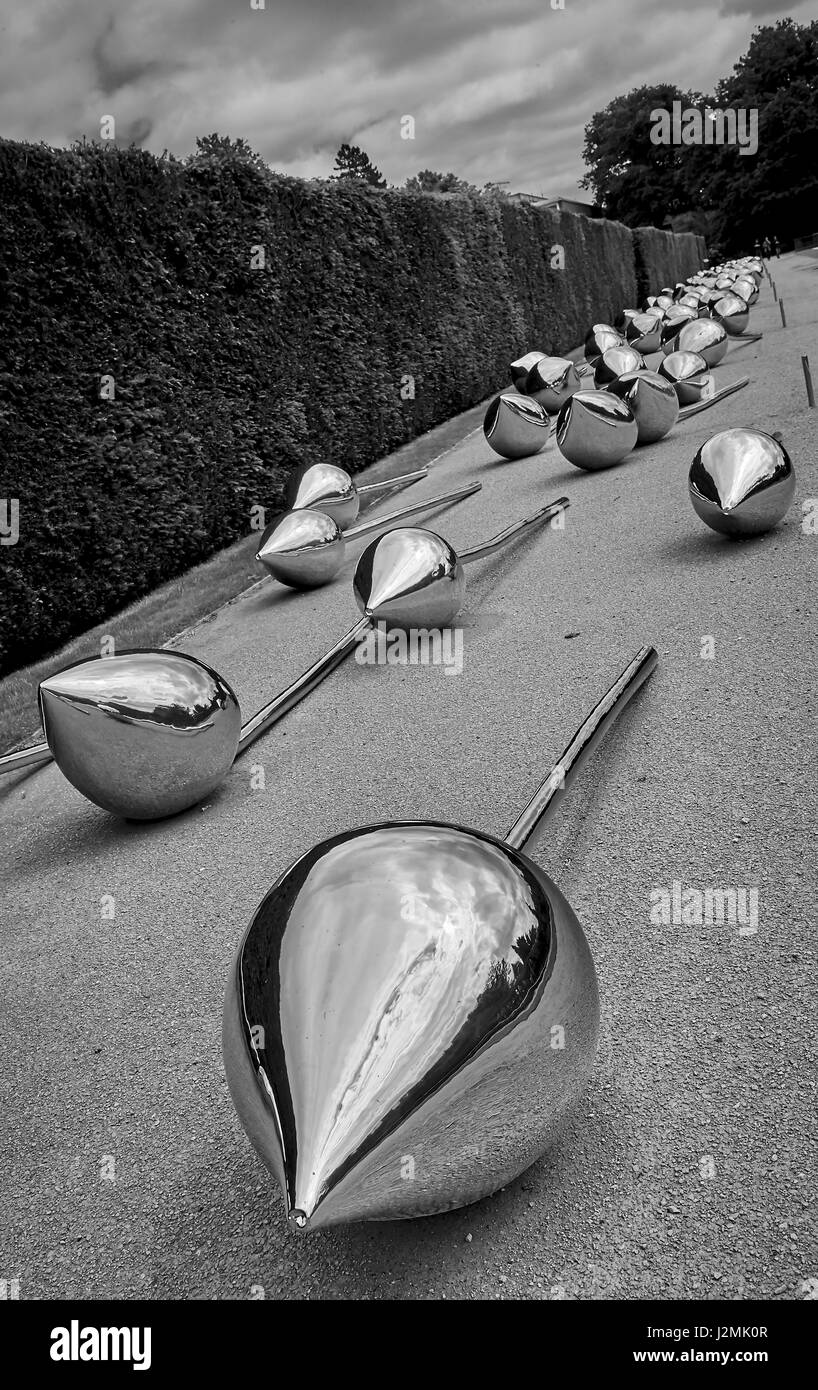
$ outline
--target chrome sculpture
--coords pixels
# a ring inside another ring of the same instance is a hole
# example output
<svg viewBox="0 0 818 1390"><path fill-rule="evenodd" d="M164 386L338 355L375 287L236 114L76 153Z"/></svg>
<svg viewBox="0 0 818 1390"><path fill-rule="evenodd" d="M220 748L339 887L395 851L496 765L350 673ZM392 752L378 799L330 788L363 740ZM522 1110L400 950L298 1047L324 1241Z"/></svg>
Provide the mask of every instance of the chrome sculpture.
<svg viewBox="0 0 818 1390"><path fill-rule="evenodd" d="M560 497L524 521L515 523L485 543L458 554L446 539L426 528L397 528L371 542L359 559L353 579L353 593L359 609L368 621L406 630L413 628L441 629L450 626L461 610L465 596L464 566L492 554L509 540L559 517L570 506L568 497Z"/></svg>
<svg viewBox="0 0 818 1390"><path fill-rule="evenodd" d="M662 347L665 354L689 352L699 354L704 360L708 367L714 367L722 360L727 350L728 342L726 330L722 325L712 318L703 318L694 320L682 326L674 338Z"/></svg>
<svg viewBox="0 0 818 1390"><path fill-rule="evenodd" d="M584 347L584 356L593 367L600 356L609 348L627 346L625 339L611 324L594 324L587 334Z"/></svg>
<svg viewBox="0 0 818 1390"><path fill-rule="evenodd" d="M370 616L365 616L311 667L242 724L237 698L225 678L189 655L165 650L132 651L78 662L40 683L39 702L46 742L0 758L0 772L11 772L55 760L69 782L90 801L120 817L139 820L161 819L188 808L215 789L235 760L317 686L353 650L369 628ZM562 497L459 557L460 566L488 554L515 537L555 517L569 505ZM437 572L426 577L430 603L425 611L414 594L422 578L414 571L406 598L417 613L419 626L429 627L440 609L439 596L447 585L436 586ZM389 603L398 604L402 579L398 573L391 587ZM384 616L374 599L368 604L376 621Z"/></svg>
<svg viewBox="0 0 818 1390"><path fill-rule="evenodd" d="M659 351L661 347L661 333L662 319L656 315L649 313L637 314L630 318L625 328L625 337L629 346L644 356Z"/></svg>
<svg viewBox="0 0 818 1390"><path fill-rule="evenodd" d="M235 1110L257 1154L282 1190L289 1227L300 1233L343 1223L427 1216L475 1202L515 1179L548 1149L583 1091L593 1065L599 1026L598 986L591 952L579 921L555 882L529 858L563 787L657 663L655 650L643 648L591 713L504 839L445 822L388 822L339 833L303 854L272 884L242 938L227 984L223 1014L223 1059ZM564 1048L553 1047L555 1028L563 1030Z"/></svg>
<svg viewBox="0 0 818 1390"><path fill-rule="evenodd" d="M370 519L344 532L338 522L322 510L303 508L281 514L270 523L262 535L256 558L276 581L296 589L309 589L319 587L332 581L344 564L347 544L412 515L464 499L480 489L480 483L471 485L403 507L394 512Z"/></svg>
<svg viewBox="0 0 818 1390"><path fill-rule="evenodd" d="M700 354L691 352L673 352L664 358L658 368L658 374L664 377L673 384L681 404L688 404L708 399L715 394L715 382L705 360Z"/></svg>
<svg viewBox="0 0 818 1390"><path fill-rule="evenodd" d="M752 307L756 302L759 296L759 288L754 278L750 277L739 277L733 283L730 292L742 298L747 302L748 307Z"/></svg>
<svg viewBox="0 0 818 1390"><path fill-rule="evenodd" d="M697 321L697 314L692 310L679 308L675 305L673 312L664 319L660 332L660 347L663 352L669 351L667 345L673 341L684 326L688 323Z"/></svg>
<svg viewBox="0 0 818 1390"><path fill-rule="evenodd" d="M502 393L493 400L486 413L483 424L483 429L486 440L495 453L507 460L514 460L538 453L547 443L551 426L548 413L539 402L518 394Z"/></svg>
<svg viewBox="0 0 818 1390"><path fill-rule="evenodd" d="M710 311L714 319L719 322L730 336L741 336L747 327L749 316L749 307L746 301L739 296L731 293L727 293L713 302Z"/></svg>
<svg viewBox="0 0 818 1390"><path fill-rule="evenodd" d="M624 374L645 370L646 364L641 354L631 347L608 348L597 360L594 372L594 384L599 390Z"/></svg>
<svg viewBox="0 0 818 1390"><path fill-rule="evenodd" d="M428 468L422 468L411 473L373 483L357 486L348 472L342 468L331 464L321 463L298 467L290 473L285 488L285 502L287 510L317 509L332 517L342 529L352 525L358 517L361 499L377 493L409 485L428 476Z"/></svg>
<svg viewBox="0 0 818 1390"><path fill-rule="evenodd" d="M569 359L557 357L544 357L532 366L521 388L527 396L542 406L546 411L554 414L558 413L564 403L573 393L581 388L582 382L578 366Z"/></svg>
<svg viewBox="0 0 818 1390"><path fill-rule="evenodd" d="M530 370L538 360L548 355L537 351L531 351L510 363L509 369L512 385L522 392L523 385Z"/></svg>
<svg viewBox="0 0 818 1390"><path fill-rule="evenodd" d="M779 439L753 428L732 428L720 432L710 438L698 451L689 471L689 495L696 514L713 530L732 537L751 537L768 531L782 519L792 502L795 490L795 474L789 455Z"/></svg>
<svg viewBox="0 0 818 1390"><path fill-rule="evenodd" d="M633 414L626 403L607 391L582 391L574 394L563 407L558 417L556 429L557 445L566 459L576 466L589 471L601 470L618 464L635 446L638 436L638 426Z"/></svg>
<svg viewBox="0 0 818 1390"><path fill-rule="evenodd" d="M607 388L610 393L619 397L630 410L637 424L637 444L646 444L658 441L671 430L679 415L679 401L673 385L655 372L645 370L624 374L612 382Z"/></svg>

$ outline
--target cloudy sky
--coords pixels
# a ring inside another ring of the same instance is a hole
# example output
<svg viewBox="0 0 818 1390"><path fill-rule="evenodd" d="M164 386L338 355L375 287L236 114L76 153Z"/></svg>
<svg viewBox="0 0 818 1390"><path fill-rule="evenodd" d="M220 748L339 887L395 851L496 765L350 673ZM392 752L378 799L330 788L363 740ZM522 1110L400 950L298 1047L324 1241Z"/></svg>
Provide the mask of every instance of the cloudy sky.
<svg viewBox="0 0 818 1390"><path fill-rule="evenodd" d="M304 176L328 176L339 144L344 141L364 147L391 184L423 169L451 170L472 182L507 181L514 190L572 196L584 171L581 154L584 126L594 112L631 87L664 79L706 93L746 49L753 28L788 14L805 23L814 15L814 0L782 4L767 0L564 0L564 10L551 9L552 0L254 0L266 8L252 10L249 0L28 0L0 0L0 136L61 145L80 135L99 138L101 115L115 116L117 138L183 156L194 149L196 136L214 131L247 140L276 169ZM414 117L414 139L401 138L401 118Z"/></svg>

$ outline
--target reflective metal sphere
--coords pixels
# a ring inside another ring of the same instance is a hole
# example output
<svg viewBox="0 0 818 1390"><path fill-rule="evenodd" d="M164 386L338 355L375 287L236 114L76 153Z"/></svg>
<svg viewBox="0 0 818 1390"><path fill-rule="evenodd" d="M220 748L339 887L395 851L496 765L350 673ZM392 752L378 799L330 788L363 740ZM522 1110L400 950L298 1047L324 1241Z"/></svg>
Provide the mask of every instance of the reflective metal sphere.
<svg viewBox="0 0 818 1390"><path fill-rule="evenodd" d="M782 519L792 502L795 491L795 474L790 458L780 442L764 432L748 428L734 428L720 432L707 441L696 454L689 472L689 491L692 504L699 517L712 529L729 536L754 536L770 530Z"/></svg>
<svg viewBox="0 0 818 1390"><path fill-rule="evenodd" d="M729 335L734 336L743 334L747 327L749 319L749 307L746 301L739 296L732 294L726 294L714 302L711 308L711 312L714 320L721 324Z"/></svg>
<svg viewBox="0 0 818 1390"><path fill-rule="evenodd" d="M681 404L685 405L705 400L715 393L714 380L703 357L699 353L685 352L675 352L665 357L658 369L658 374L672 383Z"/></svg>
<svg viewBox="0 0 818 1390"><path fill-rule="evenodd" d="M623 375L609 385L608 391L617 396L628 406L637 423L637 444L645 444L655 442L667 435L676 422L679 412L679 402L674 385L654 371L641 371Z"/></svg>
<svg viewBox="0 0 818 1390"><path fill-rule="evenodd" d="M546 354L536 351L532 351L510 363L509 370L512 384L519 390L523 390L523 385L532 366L542 358L546 357Z"/></svg>
<svg viewBox="0 0 818 1390"><path fill-rule="evenodd" d="M608 391L583 391L575 394L563 407L557 420L556 433L557 444L566 459L576 466L591 471L607 468L619 463L635 446L638 435L638 428L635 418L626 404Z"/></svg>
<svg viewBox="0 0 818 1390"><path fill-rule="evenodd" d="M625 328L625 337L628 345L641 354L646 355L660 350L661 344L661 318L655 314L645 313L636 315L630 319Z"/></svg>
<svg viewBox="0 0 818 1390"><path fill-rule="evenodd" d="M445 628L451 625L463 607L465 592L464 568L450 544L435 532L419 527L401 527L390 530L372 541L363 552L356 566L353 582L353 592L358 608L376 624L383 621L388 628Z"/></svg>
<svg viewBox="0 0 818 1390"><path fill-rule="evenodd" d="M316 508L332 517L342 529L356 521L360 506L357 489L347 471L334 465L321 463L295 468L288 477L285 489L285 500L287 509Z"/></svg>
<svg viewBox="0 0 818 1390"><path fill-rule="evenodd" d="M513 460L538 453L546 445L550 432L550 420L547 412L539 402L520 395L503 393L491 403L484 418L483 429L486 440L496 453L507 460Z"/></svg>
<svg viewBox="0 0 818 1390"><path fill-rule="evenodd" d="M586 360L593 364L608 348L626 346L625 338L612 325L606 324L594 324L585 338L584 352Z"/></svg>
<svg viewBox="0 0 818 1390"><path fill-rule="evenodd" d="M684 352L698 353L709 367L713 367L721 361L727 350L728 342L726 330L719 322L710 318L694 320L682 326L675 338L664 347L666 354Z"/></svg>
<svg viewBox="0 0 818 1390"><path fill-rule="evenodd" d="M645 361L639 352L630 347L608 348L597 361L594 373L594 381L597 388L602 388L625 373L629 373L645 369Z"/></svg>
<svg viewBox="0 0 818 1390"><path fill-rule="evenodd" d="M474 1202L507 1184L537 1160L555 1139L585 1087L594 1061L599 1019L597 980L589 947L573 910L548 875L527 857L488 835L453 825L406 822L363 827L331 838L299 858L268 891L244 936L228 981L223 1018L223 1056L231 1095L248 1138L282 1189L289 1221L299 1231L341 1223L425 1216ZM565 1046L553 1046L557 1028Z"/></svg>
<svg viewBox="0 0 818 1390"><path fill-rule="evenodd" d="M220 675L191 656L171 651L133 650L113 656L82 661L44 680L39 687L40 714L48 745L63 775L90 801L119 817L150 821L178 813L204 798L223 780L235 757L242 721L234 691Z"/></svg>
<svg viewBox="0 0 818 1390"><path fill-rule="evenodd" d="M285 512L274 518L263 532L256 558L276 580L292 588L303 589L318 587L331 582L343 565L345 557L345 538L338 522L322 510L303 509L295 511Z"/></svg>
<svg viewBox="0 0 818 1390"><path fill-rule="evenodd" d="M568 359L553 357L542 357L529 371L523 389L526 395L543 406L546 411L557 413L568 398L576 391L580 389L582 383L575 364Z"/></svg>
<svg viewBox="0 0 818 1390"><path fill-rule="evenodd" d="M759 296L759 290L755 280L751 277L739 277L733 283L731 289L731 293L745 300L745 301L750 308L755 304Z"/></svg>

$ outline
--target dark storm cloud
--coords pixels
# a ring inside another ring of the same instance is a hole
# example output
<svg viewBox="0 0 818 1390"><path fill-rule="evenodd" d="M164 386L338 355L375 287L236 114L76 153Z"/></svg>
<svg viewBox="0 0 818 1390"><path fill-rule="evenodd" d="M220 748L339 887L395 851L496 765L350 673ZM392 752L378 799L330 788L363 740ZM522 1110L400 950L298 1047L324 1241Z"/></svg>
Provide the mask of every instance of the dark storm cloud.
<svg viewBox="0 0 818 1390"><path fill-rule="evenodd" d="M571 193L581 175L584 128L595 111L634 86L661 80L705 93L732 70L758 22L774 22L784 11L806 19L811 5L782 6L770 0L686 0L654 0L647 11L643 0L565 0L565 10L552 10L549 0L330 0L268 0L265 11L251 10L249 0L62 0L30 0L8 12L0 57L0 134L62 144L79 132L96 138L103 113L116 116L117 137L183 155L194 149L196 136L212 132L244 137L276 168L308 176L327 176L341 141L361 143L391 182L399 183L422 167L453 170L476 184L498 179L535 192ZM402 139L404 115L415 121L414 139Z"/></svg>

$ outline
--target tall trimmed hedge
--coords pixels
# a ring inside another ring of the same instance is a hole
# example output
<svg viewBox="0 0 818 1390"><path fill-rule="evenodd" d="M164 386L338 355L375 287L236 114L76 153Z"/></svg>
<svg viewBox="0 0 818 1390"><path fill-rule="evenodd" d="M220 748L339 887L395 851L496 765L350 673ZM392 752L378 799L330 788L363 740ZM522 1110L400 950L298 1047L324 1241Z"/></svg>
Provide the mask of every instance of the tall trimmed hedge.
<svg viewBox="0 0 818 1390"><path fill-rule="evenodd" d="M637 287L640 303L651 293L655 294L664 286L674 287L679 281L684 281L701 267L705 253L703 239L692 233L675 234L652 227L642 227L632 230Z"/></svg>
<svg viewBox="0 0 818 1390"><path fill-rule="evenodd" d="M33 659L249 531L252 506L276 507L286 472L298 463L327 460L354 471L484 397L506 377L509 358L534 345L557 353L576 345L592 320L609 318L638 297L640 272L657 285L694 269L692 238L655 233L655 244L619 225L472 196L435 197L269 175L240 162L187 164L134 149L58 150L0 140L0 498L19 498L20 541L1 548L0 671ZM99 395L103 376L114 379L114 400ZM552 267L554 245L564 247L565 269ZM264 247L265 268L252 268L253 248Z"/></svg>

